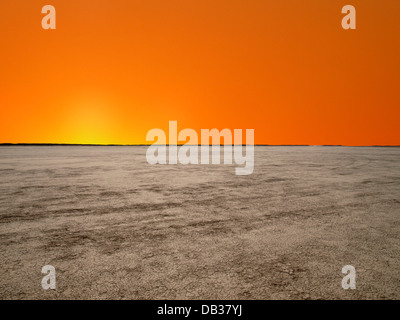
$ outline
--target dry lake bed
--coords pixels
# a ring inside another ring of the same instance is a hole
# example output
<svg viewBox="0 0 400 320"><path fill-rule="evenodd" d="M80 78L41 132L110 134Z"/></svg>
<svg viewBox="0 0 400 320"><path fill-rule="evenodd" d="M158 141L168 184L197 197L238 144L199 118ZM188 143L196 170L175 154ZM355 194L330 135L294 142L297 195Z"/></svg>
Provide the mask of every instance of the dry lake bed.
<svg viewBox="0 0 400 320"><path fill-rule="evenodd" d="M7 299L400 299L400 148L364 147L255 147L255 172L248 176L235 176L234 165L148 165L145 159L146 147L56 146L8 146L0 148L0 298ZM43 290L41 268L50 264L56 268L56 290ZM341 272L344 265L353 265L356 270L356 290L343 290L341 283L344 276Z"/></svg>

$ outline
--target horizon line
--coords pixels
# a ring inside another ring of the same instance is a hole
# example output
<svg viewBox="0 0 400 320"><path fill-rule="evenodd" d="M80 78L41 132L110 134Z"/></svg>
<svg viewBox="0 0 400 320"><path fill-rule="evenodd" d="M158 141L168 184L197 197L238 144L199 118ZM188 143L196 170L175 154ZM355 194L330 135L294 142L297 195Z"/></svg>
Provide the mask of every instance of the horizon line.
<svg viewBox="0 0 400 320"><path fill-rule="evenodd" d="M128 146L132 147L139 146L149 146L153 145L160 146L211 146L246 146L246 144L238 144L216 145L208 144L210 145L195 144L191 145L185 144L167 144L163 145L159 144L95 144L65 143L0 143L0 146ZM400 147L400 145L346 145L334 144L320 145L298 144L255 144L251 146L258 146L279 147L283 146L294 147L314 147L318 146L325 147Z"/></svg>

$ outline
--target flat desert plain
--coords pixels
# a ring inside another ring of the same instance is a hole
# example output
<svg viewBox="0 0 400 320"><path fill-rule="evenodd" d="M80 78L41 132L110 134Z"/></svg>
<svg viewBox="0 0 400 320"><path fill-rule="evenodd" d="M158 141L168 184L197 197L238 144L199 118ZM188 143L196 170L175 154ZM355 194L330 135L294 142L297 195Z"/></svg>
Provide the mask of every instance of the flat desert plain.
<svg viewBox="0 0 400 320"><path fill-rule="evenodd" d="M88 146L9 146L0 148L0 299L400 299L400 148L362 147L255 147L255 172L247 176L235 176L235 165L149 165L145 159L146 147ZM356 290L343 290L341 268L350 264L356 268ZM43 290L41 283L43 275L41 271L46 264L56 268L56 290Z"/></svg>

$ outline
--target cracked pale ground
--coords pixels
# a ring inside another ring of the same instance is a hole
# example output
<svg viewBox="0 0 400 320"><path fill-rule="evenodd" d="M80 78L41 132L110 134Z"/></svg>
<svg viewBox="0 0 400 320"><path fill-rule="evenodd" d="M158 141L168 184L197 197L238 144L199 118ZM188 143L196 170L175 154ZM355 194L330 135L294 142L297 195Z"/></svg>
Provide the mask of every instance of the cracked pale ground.
<svg viewBox="0 0 400 320"><path fill-rule="evenodd" d="M256 147L255 172L249 176L235 176L234 166L218 165L147 165L145 155L146 147L1 147L0 152L0 250L0 299L265 299L391 299L400 297L400 148L285 147ZM41 286L41 267L52 264L57 270L57 290L43 290ZM357 270L357 289L344 291L341 287L341 267L350 264Z"/></svg>

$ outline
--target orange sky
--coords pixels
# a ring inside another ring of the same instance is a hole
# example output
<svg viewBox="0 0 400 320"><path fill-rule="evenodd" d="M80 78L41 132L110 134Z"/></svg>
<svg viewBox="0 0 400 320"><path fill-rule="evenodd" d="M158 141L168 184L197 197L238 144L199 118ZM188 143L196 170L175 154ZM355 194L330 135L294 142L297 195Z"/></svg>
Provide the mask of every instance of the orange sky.
<svg viewBox="0 0 400 320"><path fill-rule="evenodd" d="M177 120L180 129L227 128L255 129L255 143L260 144L287 144L400 145L400 0L273 0L45 0L0 0L0 143L105 143L128 144L145 143L146 132L153 128L168 129L168 120ZM341 25L341 8L349 3L357 8L357 30L342 30ZM57 30L41 29L41 7L47 4L55 6L57 13Z"/></svg>

